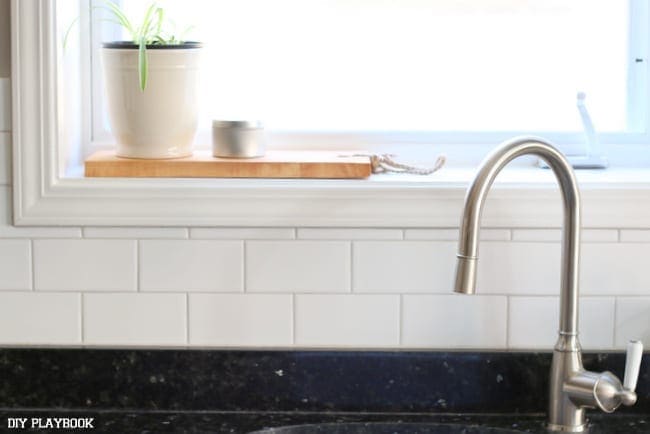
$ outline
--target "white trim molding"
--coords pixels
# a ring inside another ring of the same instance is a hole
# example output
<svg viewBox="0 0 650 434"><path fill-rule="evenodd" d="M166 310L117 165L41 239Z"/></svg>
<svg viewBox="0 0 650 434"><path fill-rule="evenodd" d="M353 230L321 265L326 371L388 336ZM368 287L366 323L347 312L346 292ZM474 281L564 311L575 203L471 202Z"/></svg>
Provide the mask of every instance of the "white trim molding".
<svg viewBox="0 0 650 434"><path fill-rule="evenodd" d="M62 159L59 150L57 84L58 80L55 14L55 0L12 0L12 35L14 221L16 225L79 226L297 226L456 227L471 169L449 168L429 177L419 178L402 175L382 175L358 181L190 179L90 179L65 177L60 166ZM482 223L491 227L552 227L561 225L560 196L551 174L540 169L518 168L497 184L486 207ZM584 225L590 227L650 227L650 174L643 170L621 173L611 170L606 173L578 175L583 189Z"/></svg>

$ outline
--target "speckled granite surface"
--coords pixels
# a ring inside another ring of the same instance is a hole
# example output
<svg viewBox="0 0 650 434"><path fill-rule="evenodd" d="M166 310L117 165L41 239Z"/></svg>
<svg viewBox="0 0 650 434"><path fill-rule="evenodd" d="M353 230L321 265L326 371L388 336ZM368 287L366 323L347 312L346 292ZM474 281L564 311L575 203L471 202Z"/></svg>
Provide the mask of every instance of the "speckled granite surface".
<svg viewBox="0 0 650 434"><path fill-rule="evenodd" d="M5 428L8 417L65 417L78 414L96 418L95 432L206 432L245 433L266 427L327 422L463 423L514 429L526 432L542 432L546 405L550 353L536 353L261 351L166 350L0 349L0 428ZM639 381L637 405L607 416L591 411L592 434L650 433L646 416L650 414L650 371L646 354ZM585 354L585 365L592 370L610 370L622 376L624 355L616 354ZM307 432L377 432L377 426L355 426L353 431L302 431Z"/></svg>

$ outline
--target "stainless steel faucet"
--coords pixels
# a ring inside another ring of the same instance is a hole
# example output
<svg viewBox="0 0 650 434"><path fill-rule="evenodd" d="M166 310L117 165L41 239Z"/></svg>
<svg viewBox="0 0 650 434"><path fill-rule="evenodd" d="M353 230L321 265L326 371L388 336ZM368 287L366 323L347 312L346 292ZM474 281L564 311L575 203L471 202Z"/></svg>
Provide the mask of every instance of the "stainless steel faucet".
<svg viewBox="0 0 650 434"><path fill-rule="evenodd" d="M581 350L578 338L578 303L580 243L580 196L576 180L571 166L561 152L543 139L524 137L505 142L486 157L467 192L461 223L458 258L454 291L472 295L475 291L477 270L480 217L487 194L495 178L504 166L519 156L531 154L543 159L554 172L562 192L564 217L562 245L559 336L554 349L551 369L548 426L549 431L574 432L584 432L587 426L584 409L597 407L606 412L612 412L622 404L629 406L634 404L637 398L635 391L643 348L641 342L633 341L628 346L624 386L612 372L595 373L585 370L582 363Z"/></svg>

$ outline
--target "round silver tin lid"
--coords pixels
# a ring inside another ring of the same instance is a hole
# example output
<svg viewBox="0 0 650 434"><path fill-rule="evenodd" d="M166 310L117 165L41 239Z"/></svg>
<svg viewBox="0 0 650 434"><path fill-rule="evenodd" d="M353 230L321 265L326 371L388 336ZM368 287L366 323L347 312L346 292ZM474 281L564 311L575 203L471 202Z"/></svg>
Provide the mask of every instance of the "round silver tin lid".
<svg viewBox="0 0 650 434"><path fill-rule="evenodd" d="M213 120L212 124L213 128L241 128L252 129L263 128L263 123L258 120Z"/></svg>

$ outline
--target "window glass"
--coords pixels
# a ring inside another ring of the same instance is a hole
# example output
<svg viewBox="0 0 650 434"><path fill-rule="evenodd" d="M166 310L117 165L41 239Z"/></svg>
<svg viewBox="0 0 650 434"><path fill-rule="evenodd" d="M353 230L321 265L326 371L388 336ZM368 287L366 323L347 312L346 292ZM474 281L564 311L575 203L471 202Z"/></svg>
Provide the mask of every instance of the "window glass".
<svg viewBox="0 0 650 434"><path fill-rule="evenodd" d="M180 28L195 26L188 38L205 42L202 93L203 126L212 118L262 118L269 129L315 131L580 131L581 126L575 105L576 92L587 92L587 103L599 131L626 131L628 112L629 5L627 1L595 0L254 0L159 0ZM150 0L121 0L129 15L140 16Z"/></svg>

